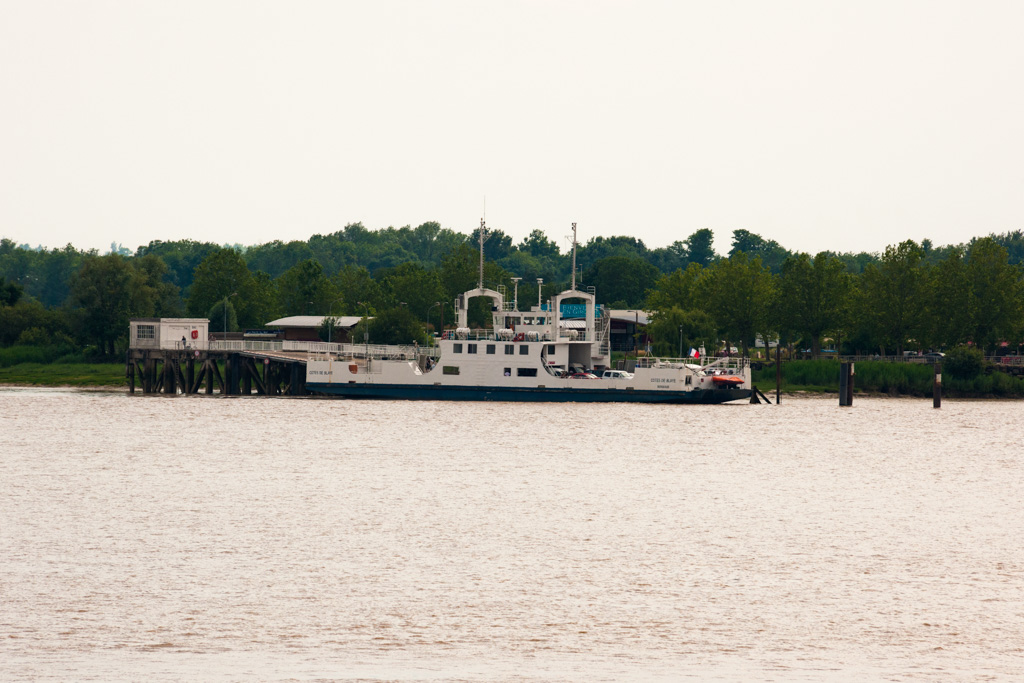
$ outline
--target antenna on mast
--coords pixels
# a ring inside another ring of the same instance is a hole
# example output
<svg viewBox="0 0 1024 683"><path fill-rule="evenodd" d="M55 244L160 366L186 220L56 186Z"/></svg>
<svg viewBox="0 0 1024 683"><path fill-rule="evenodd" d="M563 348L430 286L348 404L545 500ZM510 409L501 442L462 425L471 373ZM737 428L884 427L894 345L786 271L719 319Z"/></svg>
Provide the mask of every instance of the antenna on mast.
<svg viewBox="0 0 1024 683"><path fill-rule="evenodd" d="M483 290L484 266L484 244L486 232L485 220L482 217L479 232L479 279L478 288Z"/></svg>

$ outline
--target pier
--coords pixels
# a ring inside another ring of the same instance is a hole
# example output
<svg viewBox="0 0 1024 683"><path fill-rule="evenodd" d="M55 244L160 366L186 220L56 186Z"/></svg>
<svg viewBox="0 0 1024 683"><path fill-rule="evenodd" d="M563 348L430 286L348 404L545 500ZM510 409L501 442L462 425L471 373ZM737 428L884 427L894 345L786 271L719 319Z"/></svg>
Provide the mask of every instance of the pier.
<svg viewBox="0 0 1024 683"><path fill-rule="evenodd" d="M137 389L143 394L247 396L307 396L320 394L306 389L306 366L309 359L327 356L364 366L369 359L413 359L425 366L428 358L436 358L436 348L415 346L394 346L293 341L198 340L193 343L179 341L161 344L133 344L127 353L126 374L130 393L135 394Z"/></svg>

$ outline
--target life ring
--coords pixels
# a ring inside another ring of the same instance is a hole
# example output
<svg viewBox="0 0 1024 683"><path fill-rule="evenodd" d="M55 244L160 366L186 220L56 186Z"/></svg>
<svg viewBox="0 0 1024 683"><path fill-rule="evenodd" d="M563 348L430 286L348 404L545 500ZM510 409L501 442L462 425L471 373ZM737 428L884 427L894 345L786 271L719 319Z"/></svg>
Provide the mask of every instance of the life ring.
<svg viewBox="0 0 1024 683"><path fill-rule="evenodd" d="M194 340L198 339L198 330L193 329L191 332L191 338Z"/></svg>
<svg viewBox="0 0 1024 683"><path fill-rule="evenodd" d="M518 342L524 341L525 337L526 336L522 333L518 333L520 334L516 334L513 340L513 341Z"/></svg>

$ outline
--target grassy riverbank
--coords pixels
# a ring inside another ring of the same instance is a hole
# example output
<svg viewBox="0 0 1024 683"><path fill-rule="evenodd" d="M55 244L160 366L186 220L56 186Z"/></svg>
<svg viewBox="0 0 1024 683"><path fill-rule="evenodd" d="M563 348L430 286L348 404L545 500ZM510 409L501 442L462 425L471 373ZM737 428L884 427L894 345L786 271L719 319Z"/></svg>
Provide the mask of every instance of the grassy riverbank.
<svg viewBox="0 0 1024 683"><path fill-rule="evenodd" d="M857 393L928 397L932 395L934 371L931 364L898 363L862 361L855 363L854 388ZM943 395L962 398L1024 398L1024 377L1015 377L1000 371L980 372L975 377L959 378L944 373L942 377ZM786 393L801 391L815 393L838 392L839 362L835 360L799 360L783 362L781 390ZM753 372L753 382L762 392L774 391L776 380L775 365L767 365Z"/></svg>
<svg viewBox="0 0 1024 683"><path fill-rule="evenodd" d="M125 366L121 363L22 363L6 367L0 367L0 385L50 386L93 387L109 386L114 387L127 387L125 375Z"/></svg>

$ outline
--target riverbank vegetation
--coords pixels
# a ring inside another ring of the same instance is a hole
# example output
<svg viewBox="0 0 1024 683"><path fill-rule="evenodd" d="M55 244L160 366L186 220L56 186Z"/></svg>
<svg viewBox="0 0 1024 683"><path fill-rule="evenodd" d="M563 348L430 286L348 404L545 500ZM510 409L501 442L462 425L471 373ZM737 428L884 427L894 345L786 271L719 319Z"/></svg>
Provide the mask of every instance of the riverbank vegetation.
<svg viewBox="0 0 1024 683"><path fill-rule="evenodd" d="M669 357L703 346L710 353L734 346L754 357L765 354L761 342L778 340L788 357L820 358L824 347L837 354L901 355L906 351L978 349L986 356L1020 352L1024 333L1024 234L1020 231L972 239L961 245L935 246L929 240L900 242L879 253L796 253L746 230L734 230L728 254L714 253L712 230L702 229L667 246L651 248L632 236L594 237L578 247L578 287L595 287L599 303L614 309L644 309L651 313L646 333L635 340L638 349ZM27 363L68 365L84 361L119 362L124 356L130 317L198 317L211 319L216 332L255 328L286 315L366 316L373 343L409 343L453 323L452 299L477 284L479 231L465 234L429 222L419 226L371 230L354 223L335 233L297 241L245 246L190 241L154 241L133 251L114 244L106 254L73 248L46 249L0 240L0 367ZM521 309L569 287L571 257L539 229L517 243L499 229L484 233L485 286L517 294ZM878 370L878 391L917 391L916 370ZM990 372L980 372L970 380L980 393L998 394L1009 386ZM818 386L812 371L793 367L792 386ZM484 325L490 312L479 299L469 322ZM858 364L858 387L874 372Z"/></svg>
<svg viewBox="0 0 1024 683"><path fill-rule="evenodd" d="M855 393L880 395L932 397L935 366L929 363L898 363L863 360L856 362L854 379ZM1003 372L991 364L980 361L980 353L975 350L965 349L959 353L978 356L978 365L963 371L953 363L944 363L942 369L942 391L944 395L955 398L1024 398L1024 377ZM839 361L834 359L818 360L796 360L783 362L780 388L783 393L805 392L814 393L839 392ZM759 364L753 373L752 383L768 395L776 387L776 369L774 363Z"/></svg>

